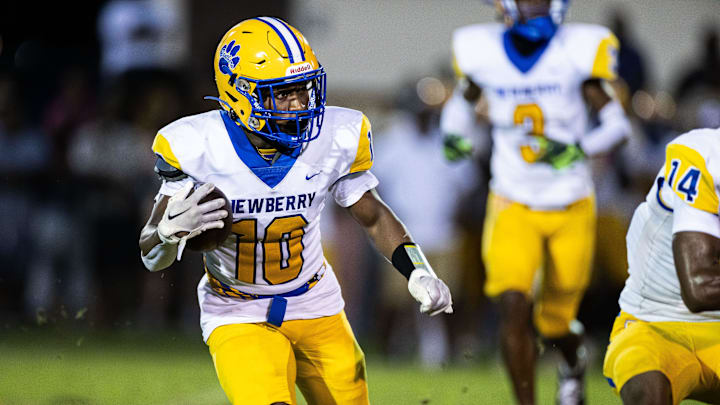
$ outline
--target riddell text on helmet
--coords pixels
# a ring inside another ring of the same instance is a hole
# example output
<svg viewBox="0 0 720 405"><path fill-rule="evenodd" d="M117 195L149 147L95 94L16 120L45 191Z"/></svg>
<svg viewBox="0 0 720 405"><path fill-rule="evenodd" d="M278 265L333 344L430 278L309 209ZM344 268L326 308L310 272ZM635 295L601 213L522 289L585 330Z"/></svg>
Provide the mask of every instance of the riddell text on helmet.
<svg viewBox="0 0 720 405"><path fill-rule="evenodd" d="M301 63L303 64L289 66L286 70L285 74L288 76L291 75L299 74L305 72L313 70L313 69L312 65L308 62Z"/></svg>

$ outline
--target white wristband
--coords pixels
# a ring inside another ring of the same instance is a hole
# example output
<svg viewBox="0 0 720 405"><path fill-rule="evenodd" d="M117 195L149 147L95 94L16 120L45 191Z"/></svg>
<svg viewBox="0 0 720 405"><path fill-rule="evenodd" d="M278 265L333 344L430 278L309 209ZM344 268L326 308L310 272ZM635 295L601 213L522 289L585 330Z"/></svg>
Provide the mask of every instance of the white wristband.
<svg viewBox="0 0 720 405"><path fill-rule="evenodd" d="M160 243L152 248L147 255L141 255L141 259L143 263L148 270L153 272L167 268L175 261L178 251L178 247L177 243Z"/></svg>

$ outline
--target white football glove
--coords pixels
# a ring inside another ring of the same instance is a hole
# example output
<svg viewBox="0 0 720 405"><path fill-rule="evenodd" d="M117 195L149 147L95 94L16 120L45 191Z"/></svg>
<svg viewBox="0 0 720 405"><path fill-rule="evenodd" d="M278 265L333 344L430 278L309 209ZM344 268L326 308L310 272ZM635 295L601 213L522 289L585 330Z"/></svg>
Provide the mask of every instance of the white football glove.
<svg viewBox="0 0 720 405"><path fill-rule="evenodd" d="M408 289L410 293L420 304L420 312L427 313L431 316L444 312L449 314L453 312L452 305L452 299L450 291L446 284L434 275L432 271L424 268L417 268L411 272L408 282Z"/></svg>
<svg viewBox="0 0 720 405"><path fill-rule="evenodd" d="M177 260L180 260L187 240L209 229L220 228L224 226L222 219L228 215L227 211L219 209L225 205L225 201L220 198L199 204L200 200L209 194L216 187L211 183L206 183L197 188L189 197L188 195L194 186L194 182L188 182L185 186L173 195L168 201L167 207L157 228L158 235L163 243L178 245ZM183 236L177 236L181 232L188 232Z"/></svg>

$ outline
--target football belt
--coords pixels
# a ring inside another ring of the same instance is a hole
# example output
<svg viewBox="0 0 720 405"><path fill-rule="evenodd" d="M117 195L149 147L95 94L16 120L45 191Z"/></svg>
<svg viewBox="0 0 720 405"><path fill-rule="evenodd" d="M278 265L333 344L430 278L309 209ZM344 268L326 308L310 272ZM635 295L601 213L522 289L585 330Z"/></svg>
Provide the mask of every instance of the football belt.
<svg viewBox="0 0 720 405"><path fill-rule="evenodd" d="M246 293L227 285L216 278L208 271L207 266L205 269L212 290L220 295L231 298L237 298L245 300L266 299L272 299L271 305L268 313L267 322L275 326L280 327L283 323L287 305L287 297L300 296L315 286L324 275L325 263L323 264L318 272L314 275L306 282L294 290L279 294L270 294L270 295Z"/></svg>

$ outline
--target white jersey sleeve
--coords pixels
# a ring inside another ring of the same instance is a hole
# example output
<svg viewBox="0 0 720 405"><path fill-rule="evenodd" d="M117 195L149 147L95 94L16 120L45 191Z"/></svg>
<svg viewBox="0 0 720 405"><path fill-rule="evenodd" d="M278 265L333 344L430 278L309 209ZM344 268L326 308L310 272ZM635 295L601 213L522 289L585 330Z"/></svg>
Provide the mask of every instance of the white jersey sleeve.
<svg viewBox="0 0 720 405"><path fill-rule="evenodd" d="M593 78L603 79L611 81L617 79L617 74L619 42L616 36L609 29L599 25L574 23L564 25L565 34L564 38L569 56L576 66L580 74L588 79Z"/></svg>
<svg viewBox="0 0 720 405"><path fill-rule="evenodd" d="M183 171L190 176L177 181L168 181L164 178L158 194L171 196L181 189L188 182L193 181L192 173L198 174L196 169L198 162L202 162L206 153L204 145L208 139L203 134L211 133L213 129L219 129L212 118L218 113L212 111L207 113L182 118L171 123L160 129L156 135L152 147L153 152L167 163L179 170Z"/></svg>
<svg viewBox="0 0 720 405"><path fill-rule="evenodd" d="M340 178L331 186L330 191L338 205L342 207L348 207L356 203L362 196L367 191L378 186L378 179L369 171L373 164L374 160L373 139L371 125L369 120L363 113L358 130L345 132L347 145L355 145L347 147L351 156L354 152L354 158L348 161L340 174Z"/></svg>
<svg viewBox="0 0 720 405"><path fill-rule="evenodd" d="M496 69L492 59L502 56L504 52L502 42L498 40L502 35L504 28L499 24L477 24L459 28L454 32L452 42L453 58L453 66L458 77L467 77L480 87L489 86Z"/></svg>
<svg viewBox="0 0 720 405"><path fill-rule="evenodd" d="M204 163L208 151L203 147L207 142L208 135L223 129L213 117L219 114L216 110L206 113L182 118L171 123L159 130L155 137L152 147L154 153L164 159L167 163L191 176Z"/></svg>
<svg viewBox="0 0 720 405"><path fill-rule="evenodd" d="M665 177L673 192L675 201L674 208L673 233L685 231L694 231L707 233L720 239L720 220L718 220L719 200L718 196L720 189L718 175L720 175L720 168L716 161L709 154L720 150L714 145L719 139L714 139L702 132L692 132L670 143L666 149Z"/></svg>

